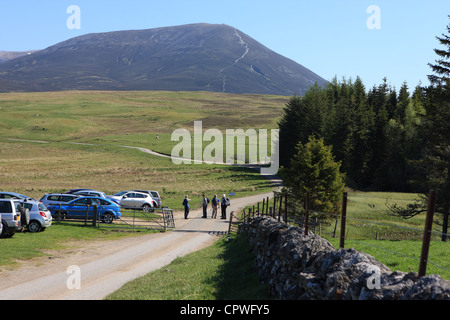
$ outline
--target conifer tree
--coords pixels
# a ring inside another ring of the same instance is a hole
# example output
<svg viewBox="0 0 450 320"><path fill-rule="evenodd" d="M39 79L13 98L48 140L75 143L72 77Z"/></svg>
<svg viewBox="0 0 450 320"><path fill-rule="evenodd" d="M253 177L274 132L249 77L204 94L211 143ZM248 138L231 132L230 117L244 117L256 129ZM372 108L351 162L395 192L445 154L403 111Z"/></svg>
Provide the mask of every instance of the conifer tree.
<svg viewBox="0 0 450 320"><path fill-rule="evenodd" d="M431 83L440 86L445 86L450 87L450 29L450 23L447 27L447 32L449 35L445 34L442 34L442 37L436 37L437 39L444 48L445 49L434 49L435 53L441 58L436 60L436 64L429 64L432 70L435 74L427 76Z"/></svg>

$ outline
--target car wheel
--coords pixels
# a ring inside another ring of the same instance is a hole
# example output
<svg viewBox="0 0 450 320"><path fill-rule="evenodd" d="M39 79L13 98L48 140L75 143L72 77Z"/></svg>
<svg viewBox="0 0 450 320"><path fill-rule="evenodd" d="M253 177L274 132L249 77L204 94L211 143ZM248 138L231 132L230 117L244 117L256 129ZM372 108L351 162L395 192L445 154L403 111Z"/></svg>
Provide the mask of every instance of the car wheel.
<svg viewBox="0 0 450 320"><path fill-rule="evenodd" d="M34 220L32 220L28 225L28 231L32 233L40 232L41 230L41 225L38 221Z"/></svg>
<svg viewBox="0 0 450 320"><path fill-rule="evenodd" d="M2 230L0 234L0 238L10 238L15 234L13 233L8 233L7 231L7 227L6 222L2 221Z"/></svg>
<svg viewBox="0 0 450 320"><path fill-rule="evenodd" d="M113 223L114 217L111 213L107 213L102 216L102 218L103 222L109 224Z"/></svg>
<svg viewBox="0 0 450 320"><path fill-rule="evenodd" d="M144 204L143 207L143 211L146 212L150 212L151 210L151 206L148 204Z"/></svg>

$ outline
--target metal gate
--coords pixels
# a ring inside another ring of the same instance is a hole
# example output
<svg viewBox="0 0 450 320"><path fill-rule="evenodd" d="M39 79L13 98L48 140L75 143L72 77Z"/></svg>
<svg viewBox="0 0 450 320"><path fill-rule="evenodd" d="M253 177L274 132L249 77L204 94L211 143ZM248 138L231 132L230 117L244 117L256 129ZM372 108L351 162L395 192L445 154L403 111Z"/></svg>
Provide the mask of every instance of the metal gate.
<svg viewBox="0 0 450 320"><path fill-rule="evenodd" d="M97 226L104 228L121 228L130 229L163 230L169 230L175 228L175 223L172 209L163 207L164 208L159 208L147 210L129 210L121 209L121 218L114 220L111 224L104 223L103 224L101 220L97 220Z"/></svg>
<svg viewBox="0 0 450 320"><path fill-rule="evenodd" d="M169 230L175 228L175 223L172 209L166 207L144 210L133 209L129 210L125 209L121 209L121 215L120 219L115 219L107 220L97 214L98 212L102 212L101 206L87 206L82 208L79 206L71 206L71 215L66 215L61 209L61 204L58 210L52 214L54 222L59 223L84 223L85 226L88 225L105 228L143 229L152 230ZM79 212L74 215L73 212Z"/></svg>

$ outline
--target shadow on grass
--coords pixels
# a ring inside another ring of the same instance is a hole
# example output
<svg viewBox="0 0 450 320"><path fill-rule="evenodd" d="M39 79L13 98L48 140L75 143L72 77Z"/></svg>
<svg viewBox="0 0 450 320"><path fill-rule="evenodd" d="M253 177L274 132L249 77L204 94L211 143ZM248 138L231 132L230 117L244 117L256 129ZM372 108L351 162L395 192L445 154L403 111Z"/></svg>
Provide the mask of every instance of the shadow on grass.
<svg viewBox="0 0 450 320"><path fill-rule="evenodd" d="M215 295L217 300L267 300L271 299L268 294L268 286L260 283L256 272L253 267L254 256L247 243L247 239L246 235L241 234L237 236L232 235L229 241L225 236L221 241L220 246L224 249L221 257L224 261L212 281L216 283L216 290Z"/></svg>

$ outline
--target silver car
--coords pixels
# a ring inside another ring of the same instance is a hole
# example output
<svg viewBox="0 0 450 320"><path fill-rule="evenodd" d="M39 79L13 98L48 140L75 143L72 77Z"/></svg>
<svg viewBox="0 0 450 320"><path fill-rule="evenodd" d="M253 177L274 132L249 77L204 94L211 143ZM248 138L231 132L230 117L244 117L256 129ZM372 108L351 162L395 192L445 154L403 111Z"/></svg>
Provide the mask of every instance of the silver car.
<svg viewBox="0 0 450 320"><path fill-rule="evenodd" d="M151 196L155 203L155 207L160 208L162 204L160 195L159 194L157 191L145 190L132 190L132 191L144 193L148 194Z"/></svg>
<svg viewBox="0 0 450 320"><path fill-rule="evenodd" d="M26 227L28 231L33 233L43 231L52 224L52 217L51 213L42 202L35 200L28 199L26 200L21 200L21 203L24 208L29 210L29 221Z"/></svg>
<svg viewBox="0 0 450 320"><path fill-rule="evenodd" d="M53 194L47 194L43 196L40 200L46 207L50 205L57 204L64 204L68 202L78 198L82 196L81 195L75 194L60 194L57 193Z"/></svg>
<svg viewBox="0 0 450 320"><path fill-rule="evenodd" d="M8 199L0 199L0 210L1 222L2 226L0 234L0 238L8 238L13 236L16 232L21 230L20 217L21 219L21 205L18 200Z"/></svg>
<svg viewBox="0 0 450 320"><path fill-rule="evenodd" d="M120 205L122 208L133 209L142 209L145 211L151 211L156 205L155 201L153 199L150 195L145 193L137 192L130 191L130 192L123 194L120 200Z"/></svg>

